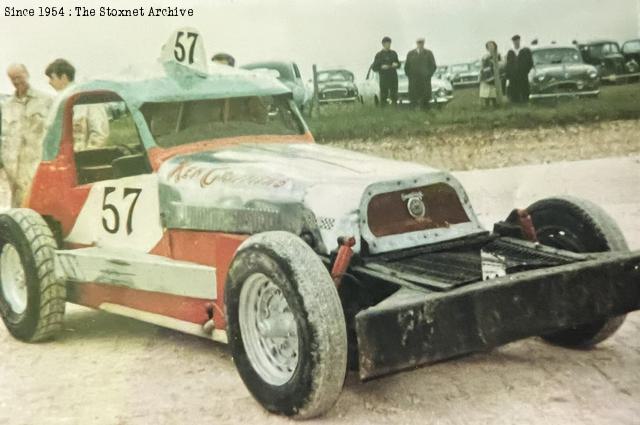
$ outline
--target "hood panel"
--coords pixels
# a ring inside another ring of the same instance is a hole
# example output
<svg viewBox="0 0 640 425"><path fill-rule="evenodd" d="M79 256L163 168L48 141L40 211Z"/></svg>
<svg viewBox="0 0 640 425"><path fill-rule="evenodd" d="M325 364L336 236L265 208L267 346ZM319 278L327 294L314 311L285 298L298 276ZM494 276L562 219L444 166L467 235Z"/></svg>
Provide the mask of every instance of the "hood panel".
<svg viewBox="0 0 640 425"><path fill-rule="evenodd" d="M596 69L590 65L584 64L551 64L549 65L536 65L535 70L537 75L545 75L545 76L557 79L572 79L581 76L586 76L589 72L596 71Z"/></svg>
<svg viewBox="0 0 640 425"><path fill-rule="evenodd" d="M300 234L308 231L323 241L323 251L330 251L337 246L337 237L343 235L361 236L359 218L366 192L378 191L380 187L410 187L418 182L422 185L453 179L447 173L422 165L383 159L350 151L309 143L293 144L244 144L220 150L200 152L174 157L163 164L159 170L160 198L166 227L249 233L271 230L285 230ZM402 247L402 243L387 244L381 247ZM461 188L456 187L463 199L467 198ZM475 226L475 216L470 212Z"/></svg>

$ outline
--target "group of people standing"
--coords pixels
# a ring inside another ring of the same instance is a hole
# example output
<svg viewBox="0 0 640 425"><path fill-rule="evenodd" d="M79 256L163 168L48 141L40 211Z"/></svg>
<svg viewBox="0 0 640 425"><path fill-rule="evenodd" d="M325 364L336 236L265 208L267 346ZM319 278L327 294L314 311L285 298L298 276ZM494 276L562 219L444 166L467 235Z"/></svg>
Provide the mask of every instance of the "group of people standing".
<svg viewBox="0 0 640 425"><path fill-rule="evenodd" d="M380 93L379 100L380 106L397 105L398 101L398 70L402 65L409 82L409 99L412 106L428 110L432 96L431 81L437 66L432 50L425 48L425 39L421 37L416 40L416 48L409 51L403 64L399 59L397 52L391 48L392 39L387 36L382 39L382 49L375 55L372 67L373 72L378 73ZM487 52L481 60L480 85L480 98L485 106L494 106L498 104L498 100L505 93L511 102L517 104L527 103L529 99L529 84L528 75L533 66L532 52L529 48L521 46L521 38L518 34L512 37L513 48L509 50L505 61L501 56L496 42L488 41L485 45ZM498 86L495 81L501 81Z"/></svg>
<svg viewBox="0 0 640 425"><path fill-rule="evenodd" d="M428 109L432 98L431 79L436 70L436 62L432 51L425 48L425 39L421 37L416 40L416 48L408 52L404 65L404 71L408 79L408 94L411 105L417 108ZM396 52L391 47L392 39L387 36L382 39L382 50L375 55L372 67L373 71L378 73L380 89L380 105L384 107L389 103L396 105L398 101L398 78L397 71L402 65Z"/></svg>
<svg viewBox="0 0 640 425"><path fill-rule="evenodd" d="M12 95L1 104L0 151L1 165L4 169L12 195L11 203L12 207L20 207L31 185L31 181L41 160L45 133L48 127L52 123L60 101L74 87L75 69L66 59L57 59L47 66L44 73L48 78L48 82L59 94L55 98L32 87L30 83L30 74L24 64L14 64L8 67L7 74L15 90ZM105 146L109 133L109 122L106 110L103 105L79 105L73 108L73 134L75 149Z"/></svg>
<svg viewBox="0 0 640 425"><path fill-rule="evenodd" d="M507 53L506 60L502 59L496 41L488 41L485 45L487 52L481 60L480 85L479 94L484 106L496 106L500 97L505 93L511 102L515 104L523 104L529 102L530 89L528 75L533 66L533 57L530 49L521 45L521 38L518 34L512 37L513 48Z"/></svg>

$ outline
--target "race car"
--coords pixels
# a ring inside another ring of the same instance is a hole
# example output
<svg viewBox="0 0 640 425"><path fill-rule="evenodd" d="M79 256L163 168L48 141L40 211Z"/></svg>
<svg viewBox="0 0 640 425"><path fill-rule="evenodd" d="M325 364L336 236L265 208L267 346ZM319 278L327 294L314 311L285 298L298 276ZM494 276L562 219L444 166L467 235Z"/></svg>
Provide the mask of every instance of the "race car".
<svg viewBox="0 0 640 425"><path fill-rule="evenodd" d="M481 226L463 188L450 173L422 165L388 160L316 144L293 101L290 90L276 80L237 69L214 75L178 60L186 49L166 64L167 76L135 81L94 81L79 85L63 99L44 141L43 157L23 208L0 211L0 313L9 332L20 341L33 342L51 339L61 330L67 301L229 344L237 370L252 395L266 410L303 420L327 412L340 396L348 366L364 380L538 335L553 343L573 347L591 347L616 332L626 313L640 308L640 252L629 252L620 230L605 212L590 202L571 198L548 198L511 213L490 232ZM112 124L109 146L79 151L73 139L73 114L78 106L122 101L127 112ZM171 53L174 42L197 39L196 31L192 37L175 37L164 51Z"/></svg>

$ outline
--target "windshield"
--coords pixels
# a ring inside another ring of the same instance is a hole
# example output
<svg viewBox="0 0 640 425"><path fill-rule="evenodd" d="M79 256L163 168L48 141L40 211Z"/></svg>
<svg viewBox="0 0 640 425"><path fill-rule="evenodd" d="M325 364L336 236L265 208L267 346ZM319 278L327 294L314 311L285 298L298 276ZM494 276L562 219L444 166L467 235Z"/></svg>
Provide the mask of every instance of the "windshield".
<svg viewBox="0 0 640 425"><path fill-rule="evenodd" d="M582 61L579 51L572 48L555 48L549 49L537 50L533 52L533 60L535 65L548 65L553 64L576 63L581 63Z"/></svg>
<svg viewBox="0 0 640 425"><path fill-rule="evenodd" d="M454 73L459 73L466 72L470 70L470 68L468 64L460 64L456 65L452 65L451 68L451 72Z"/></svg>
<svg viewBox="0 0 640 425"><path fill-rule="evenodd" d="M601 44L593 45L589 46L589 52L591 56L596 58L605 56L614 53L619 53L619 49L617 45L613 43L605 43Z"/></svg>
<svg viewBox="0 0 640 425"><path fill-rule="evenodd" d="M303 127L294 111L291 108L288 94L278 96L248 97L180 102L146 103L140 109L157 144L162 147L170 147L214 139L253 135L294 135L303 133Z"/></svg>
<svg viewBox="0 0 640 425"><path fill-rule="evenodd" d="M624 53L635 53L640 52L640 40L633 40L635 41L630 41L624 44L623 49Z"/></svg>
<svg viewBox="0 0 640 425"><path fill-rule="evenodd" d="M347 71L325 71L317 73L318 82L345 82L349 81L349 82L354 80L353 74Z"/></svg>

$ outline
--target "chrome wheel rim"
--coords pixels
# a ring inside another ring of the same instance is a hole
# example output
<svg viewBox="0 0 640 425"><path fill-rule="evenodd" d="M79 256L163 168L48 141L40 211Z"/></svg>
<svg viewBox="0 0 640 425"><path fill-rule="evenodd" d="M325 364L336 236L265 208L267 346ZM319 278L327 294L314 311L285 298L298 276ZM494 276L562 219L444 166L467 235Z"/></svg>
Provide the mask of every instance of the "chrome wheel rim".
<svg viewBox="0 0 640 425"><path fill-rule="evenodd" d="M28 293L27 289L26 276L19 254L15 247L9 243L5 243L0 256L0 284L4 298L14 313L19 314L23 313L26 309L27 305Z"/></svg>
<svg viewBox="0 0 640 425"><path fill-rule="evenodd" d="M267 383L276 386L280 386L288 382L294 374L298 364L299 355L299 341L296 320L280 288L262 273L254 273L245 281L241 290L239 302L239 322L243 345L248 358L258 375Z"/></svg>

